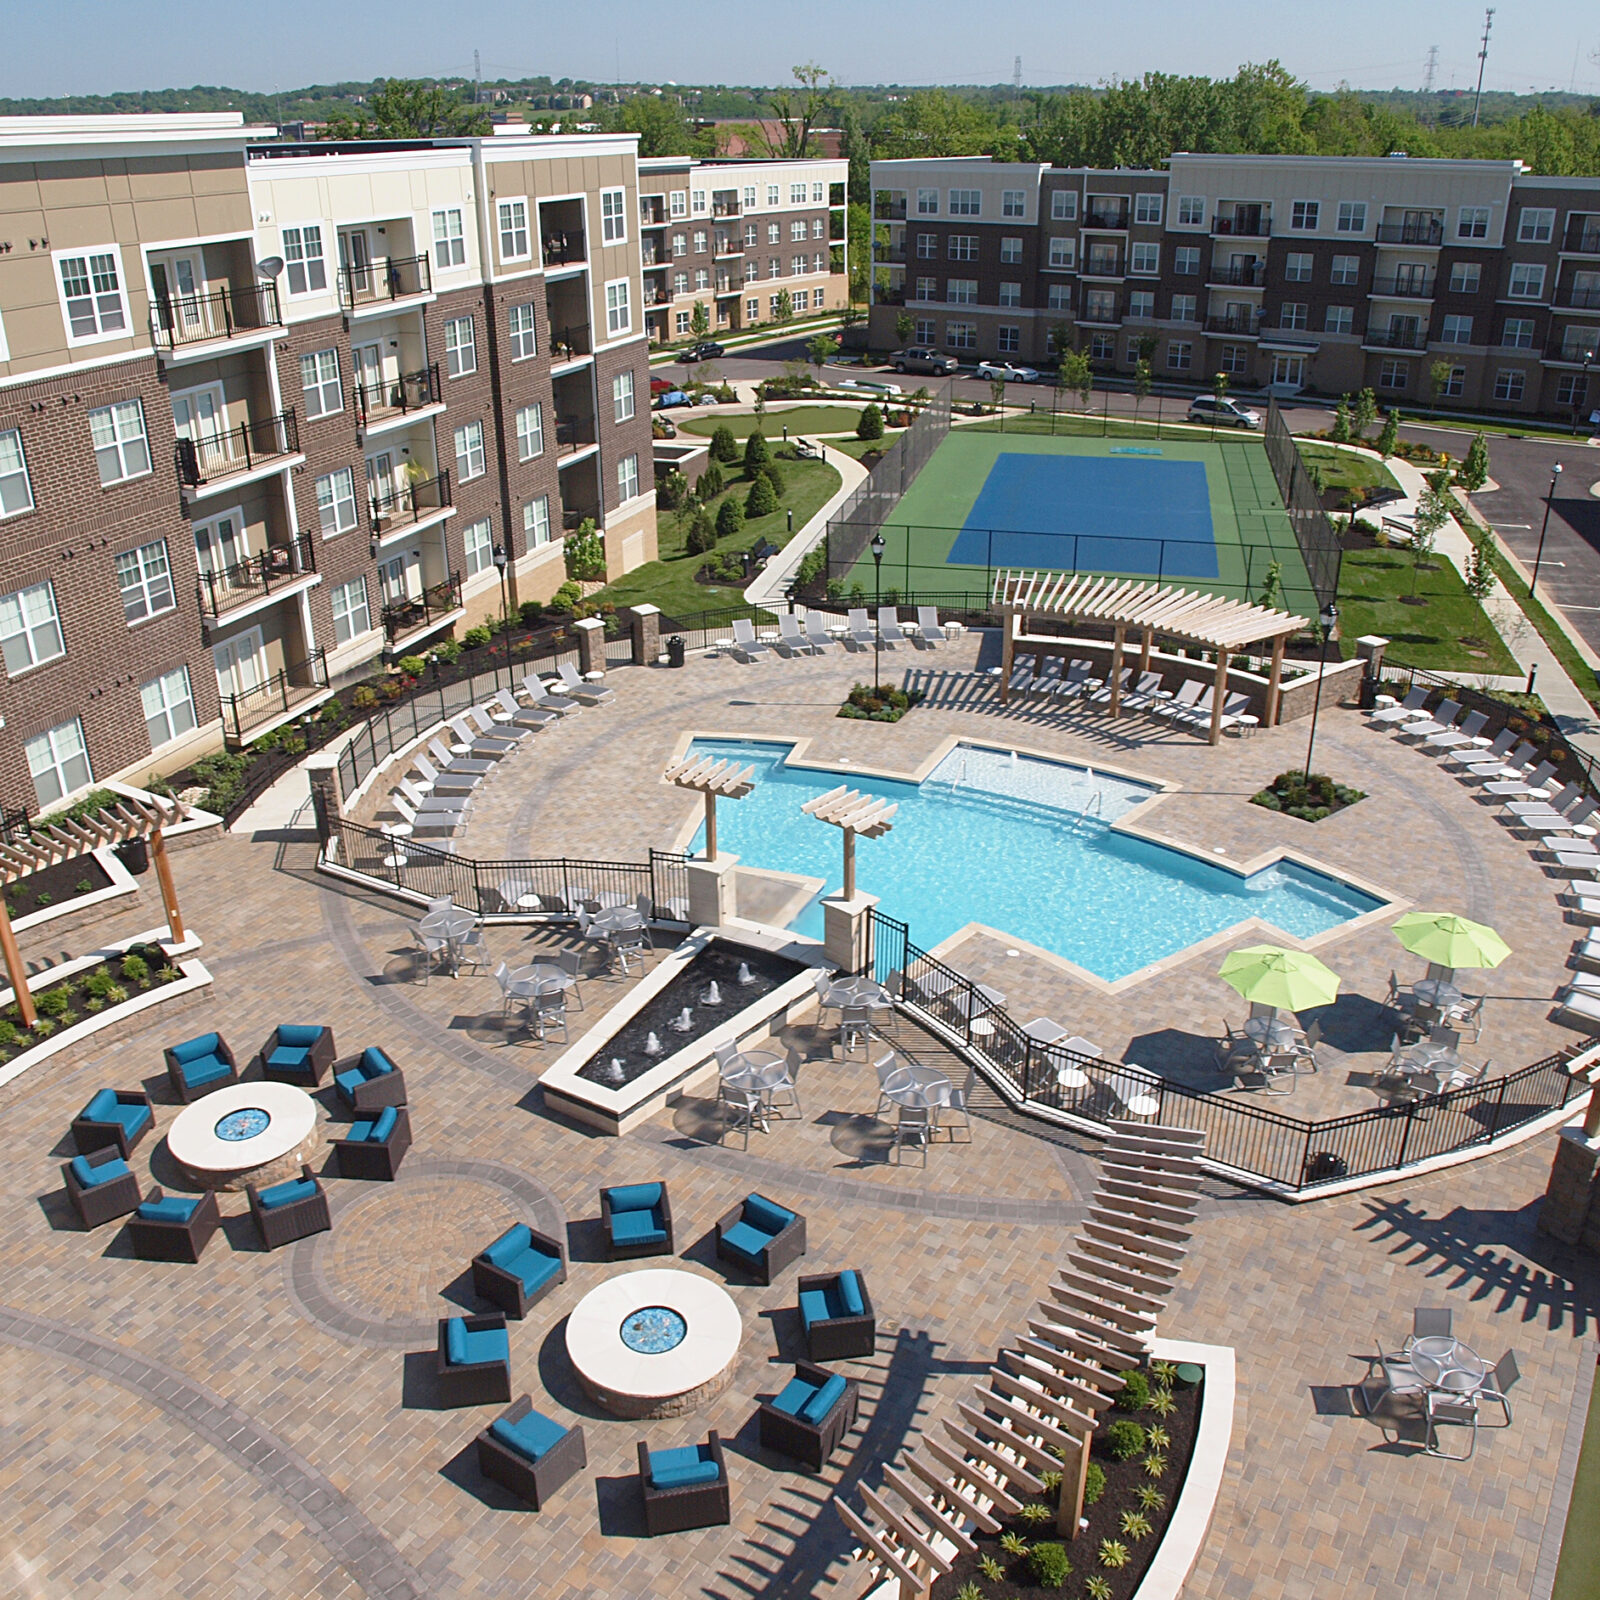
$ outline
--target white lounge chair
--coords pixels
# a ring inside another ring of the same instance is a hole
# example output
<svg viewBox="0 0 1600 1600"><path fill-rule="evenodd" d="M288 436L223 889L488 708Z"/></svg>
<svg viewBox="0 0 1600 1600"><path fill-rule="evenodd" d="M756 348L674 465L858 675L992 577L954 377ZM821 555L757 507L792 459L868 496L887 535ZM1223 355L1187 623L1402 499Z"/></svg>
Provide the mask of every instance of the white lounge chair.
<svg viewBox="0 0 1600 1600"><path fill-rule="evenodd" d="M464 714L469 726L475 729L482 738L501 739L513 745L518 744L536 729L528 725L507 724L496 720L494 702L472 707Z"/></svg>
<svg viewBox="0 0 1600 1600"><path fill-rule="evenodd" d="M427 756L418 753L412 757L412 767L418 775L418 788L441 797L462 797L472 794L481 780L479 775L470 773L453 773L439 770Z"/></svg>
<svg viewBox="0 0 1600 1600"><path fill-rule="evenodd" d="M904 636L898 617L897 607L890 605L878 606L878 624L884 649L894 649Z"/></svg>
<svg viewBox="0 0 1600 1600"><path fill-rule="evenodd" d="M1400 704L1383 708L1375 712L1369 720L1373 726L1388 727L1414 719L1421 720L1428 715L1421 709L1430 691L1424 686L1414 686Z"/></svg>
<svg viewBox="0 0 1600 1600"><path fill-rule="evenodd" d="M944 640L944 632L938 621L936 606L918 606L917 611L918 617L915 637L919 637L932 647L938 647Z"/></svg>
<svg viewBox="0 0 1600 1600"><path fill-rule="evenodd" d="M1433 751L1443 751L1473 744L1483 745L1483 741L1478 737L1479 731L1487 722L1487 713L1475 711L1468 714L1459 725L1440 733L1428 735L1423 742L1426 748Z"/></svg>
<svg viewBox="0 0 1600 1600"><path fill-rule="evenodd" d="M495 760L487 757L475 757L458 754L438 737L430 739L427 747L430 754L443 770L457 776L469 775L480 779L494 768Z"/></svg>
<svg viewBox="0 0 1600 1600"><path fill-rule="evenodd" d="M776 646L780 653L787 655L810 655L815 653L815 648L806 636L801 626L800 619L791 613L779 613L779 639Z"/></svg>
<svg viewBox="0 0 1600 1600"><path fill-rule="evenodd" d="M733 621L733 653L749 663L768 655L772 648L770 644L759 639L750 620L741 618Z"/></svg>
<svg viewBox="0 0 1600 1600"><path fill-rule="evenodd" d="M614 701L616 697L615 691L597 684L587 683L570 662L564 661L559 664L558 671L562 692L586 705L599 705Z"/></svg>
<svg viewBox="0 0 1600 1600"><path fill-rule="evenodd" d="M804 616L803 625L806 638L817 654L826 653L834 642L822 620L822 614L814 611L807 611Z"/></svg>
<svg viewBox="0 0 1600 1600"><path fill-rule="evenodd" d="M1147 709L1159 701L1157 691L1161 688L1162 674L1155 671L1147 671L1142 674L1136 686L1124 693L1122 705L1125 710L1140 711Z"/></svg>
<svg viewBox="0 0 1600 1600"><path fill-rule="evenodd" d="M463 818L460 813L420 813L413 809L403 796L392 796L393 807L417 838L438 837L452 837Z"/></svg>
<svg viewBox="0 0 1600 1600"><path fill-rule="evenodd" d="M1206 687L1202 680L1187 679L1172 698L1158 701L1152 708L1157 714L1176 721L1184 720L1190 715Z"/></svg>
<svg viewBox="0 0 1600 1600"><path fill-rule="evenodd" d="M527 673L522 680L522 692L534 709L551 711L560 716L576 715L582 709L578 701L568 696L551 692L536 673Z"/></svg>
<svg viewBox="0 0 1600 1600"><path fill-rule="evenodd" d="M849 631L846 639L852 648L863 650L873 650L876 637L876 632L865 608L850 608L848 612Z"/></svg>
<svg viewBox="0 0 1600 1600"><path fill-rule="evenodd" d="M1550 814L1561 815L1570 806L1574 805L1582 793L1582 786L1574 781L1566 785L1553 797L1547 800L1513 800L1506 803L1503 809L1508 816L1517 818L1538 817Z"/></svg>
<svg viewBox="0 0 1600 1600"><path fill-rule="evenodd" d="M1092 676L1092 662L1087 659L1076 659L1071 661L1061 679L1051 686L1051 692L1056 698L1065 700L1074 699L1091 692L1099 687L1102 681Z"/></svg>
<svg viewBox="0 0 1600 1600"><path fill-rule="evenodd" d="M1542 831L1548 834L1564 833L1592 837L1596 830L1588 820L1600 806L1600 801L1587 797L1569 811L1561 813L1557 819L1541 819L1540 826Z"/></svg>
<svg viewBox="0 0 1600 1600"><path fill-rule="evenodd" d="M1555 769L1552 763L1544 761L1523 776L1491 782L1484 785L1482 793L1498 799L1510 799L1539 796L1547 799L1546 788L1547 781Z"/></svg>
<svg viewBox="0 0 1600 1600"><path fill-rule="evenodd" d="M498 691L485 707L497 726L509 726L538 732L557 720L557 713L550 710L526 708L519 703L510 689Z"/></svg>
<svg viewBox="0 0 1600 1600"><path fill-rule="evenodd" d="M1506 727L1486 749L1475 746L1452 748L1441 757L1441 765L1463 768L1505 758L1515 740L1515 732Z"/></svg>
<svg viewBox="0 0 1600 1600"><path fill-rule="evenodd" d="M1447 699L1437 708L1429 719L1408 722L1395 729L1396 737L1402 739L1421 739L1451 730L1463 711L1461 704Z"/></svg>
<svg viewBox="0 0 1600 1600"><path fill-rule="evenodd" d="M1109 704L1112 697L1112 685L1108 680L1103 686L1087 697L1091 704ZM1132 666L1120 669L1117 685L1120 691L1125 691L1134 672Z"/></svg>
<svg viewBox="0 0 1600 1600"><path fill-rule="evenodd" d="M1527 741L1517 745L1508 755L1497 758L1491 757L1479 762L1469 761L1458 774L1464 782L1477 783L1520 776L1537 755L1537 747Z"/></svg>
<svg viewBox="0 0 1600 1600"><path fill-rule="evenodd" d="M401 778L391 793L391 799L397 795L402 798L419 814L442 813L464 818L470 806L470 799L424 794L406 778Z"/></svg>
<svg viewBox="0 0 1600 1600"><path fill-rule="evenodd" d="M488 737L469 725L464 714L451 719L446 725L451 738L451 749L454 756L468 756L474 759L500 760L514 749L517 741L508 738Z"/></svg>

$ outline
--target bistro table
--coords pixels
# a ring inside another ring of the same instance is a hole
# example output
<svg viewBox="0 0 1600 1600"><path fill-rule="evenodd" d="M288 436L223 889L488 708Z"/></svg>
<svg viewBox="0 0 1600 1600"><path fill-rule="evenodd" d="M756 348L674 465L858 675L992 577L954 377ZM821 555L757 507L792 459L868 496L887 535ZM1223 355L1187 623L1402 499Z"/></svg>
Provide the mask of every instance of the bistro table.
<svg viewBox="0 0 1600 1600"><path fill-rule="evenodd" d="M452 972L456 970L459 961L460 945L476 924L476 919L472 914L453 907L448 907L424 916L417 925L421 933L446 940Z"/></svg>
<svg viewBox="0 0 1600 1600"><path fill-rule="evenodd" d="M1489 1364L1462 1342L1451 1336L1429 1336L1414 1341L1409 1352L1411 1364L1429 1387L1464 1392L1476 1389L1490 1369Z"/></svg>
<svg viewBox="0 0 1600 1600"><path fill-rule="evenodd" d="M884 1079L882 1090L884 1096L899 1105L916 1109L936 1109L949 1105L953 1087L951 1080L934 1067L911 1063L897 1068Z"/></svg>
<svg viewBox="0 0 1600 1600"><path fill-rule="evenodd" d="M1274 1017L1252 1017L1243 1024L1243 1033L1254 1042L1268 1051L1287 1052L1303 1037L1301 1030Z"/></svg>
<svg viewBox="0 0 1600 1600"><path fill-rule="evenodd" d="M1450 1006L1463 1004L1465 997L1463 991L1445 978L1424 978L1411 985L1413 995L1419 1000L1441 1011Z"/></svg>
<svg viewBox="0 0 1600 1600"><path fill-rule="evenodd" d="M721 1080L725 1085L766 1095L776 1089L792 1086L792 1076L786 1056L775 1052L751 1049L734 1055L720 1073Z"/></svg>
<svg viewBox="0 0 1600 1600"><path fill-rule="evenodd" d="M608 938L619 932L639 929L645 927L645 918L634 906L620 906L604 910L592 918L589 925L591 933Z"/></svg>
<svg viewBox="0 0 1600 1600"><path fill-rule="evenodd" d="M508 981L513 985L522 984L531 985L533 993L545 993L552 989L573 990L577 981L573 974L562 968L546 963L535 963L511 971Z"/></svg>
<svg viewBox="0 0 1600 1600"><path fill-rule="evenodd" d="M497 886L497 891L505 906L525 909L537 909L542 903L542 897L538 892L532 878L523 876L510 876L501 880Z"/></svg>
<svg viewBox="0 0 1600 1600"><path fill-rule="evenodd" d="M866 976L856 976L829 984L823 1003L826 1009L856 1008L883 1009L892 1007L892 998L884 987Z"/></svg>

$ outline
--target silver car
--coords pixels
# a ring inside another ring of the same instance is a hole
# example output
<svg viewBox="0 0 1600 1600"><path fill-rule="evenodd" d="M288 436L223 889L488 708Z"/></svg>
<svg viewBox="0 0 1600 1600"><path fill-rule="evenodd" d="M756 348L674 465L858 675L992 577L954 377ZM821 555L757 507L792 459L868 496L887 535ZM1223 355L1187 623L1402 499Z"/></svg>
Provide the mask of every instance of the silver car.
<svg viewBox="0 0 1600 1600"><path fill-rule="evenodd" d="M1033 368L1000 361L984 361L977 365L974 375L978 378L988 380L1000 379L1006 382L1033 383L1038 382L1040 378L1039 372Z"/></svg>
<svg viewBox="0 0 1600 1600"><path fill-rule="evenodd" d="M1262 418L1260 413L1240 402L1225 397L1220 399L1213 396L1197 396L1191 401L1186 420L1191 422L1240 427L1253 430L1262 428Z"/></svg>

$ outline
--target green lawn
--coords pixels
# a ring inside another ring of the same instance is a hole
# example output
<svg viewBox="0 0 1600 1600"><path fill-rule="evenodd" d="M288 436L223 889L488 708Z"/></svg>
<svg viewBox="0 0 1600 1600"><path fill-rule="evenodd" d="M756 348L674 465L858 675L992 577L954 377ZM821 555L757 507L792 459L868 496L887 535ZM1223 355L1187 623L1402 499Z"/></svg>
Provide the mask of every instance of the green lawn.
<svg viewBox="0 0 1600 1600"><path fill-rule="evenodd" d="M1592 1390L1584 1438L1566 1522L1552 1600L1600 1600L1600 1383Z"/></svg>
<svg viewBox="0 0 1600 1600"><path fill-rule="evenodd" d="M637 568L593 597L598 602L610 601L620 606L643 602L653 603L670 616L686 616L704 610L742 603L742 591L733 585L715 586L696 583L694 574L708 558L706 554L691 556L685 550L686 523L681 525L677 513L658 513L658 546L660 559ZM718 543L717 553L751 548L764 539L781 548L789 540L786 511L793 511L794 530L798 532L840 487L841 478L838 470L823 463L796 459L781 444L773 450L787 485L780 510L766 517L747 520L739 536ZM723 500L734 495L742 501L749 491L750 483L740 475L708 506L713 519ZM724 472L738 472L736 464Z"/></svg>
<svg viewBox="0 0 1600 1600"><path fill-rule="evenodd" d="M1367 457L1353 454L1334 445L1296 440L1297 447L1307 466L1318 467L1325 489L1360 490L1375 487L1400 488L1398 481L1386 466Z"/></svg>
<svg viewBox="0 0 1600 1600"><path fill-rule="evenodd" d="M853 434L864 405L820 405L812 404L769 410L759 424L760 429L768 438L780 438L786 425L792 434ZM721 425L727 424L741 441L758 428L758 420L752 412L715 416L697 415L678 423L680 433L708 437Z"/></svg>
<svg viewBox="0 0 1600 1600"><path fill-rule="evenodd" d="M1428 557L1417 580L1417 593L1426 604L1412 604L1413 565L1408 551L1379 548L1345 552L1339 596L1341 644L1344 655L1354 655L1356 638L1374 633L1391 640L1386 657L1398 664L1466 675L1516 673L1518 667L1477 602L1468 593L1452 562L1437 553Z"/></svg>

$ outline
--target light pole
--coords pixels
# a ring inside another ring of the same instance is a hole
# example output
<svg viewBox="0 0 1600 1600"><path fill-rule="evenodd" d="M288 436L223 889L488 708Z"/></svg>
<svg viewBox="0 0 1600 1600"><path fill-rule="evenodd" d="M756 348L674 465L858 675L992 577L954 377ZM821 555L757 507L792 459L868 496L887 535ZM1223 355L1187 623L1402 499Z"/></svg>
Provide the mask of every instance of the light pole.
<svg viewBox="0 0 1600 1600"><path fill-rule="evenodd" d="M1308 785L1313 771L1312 765L1314 745L1323 679L1325 672L1328 647L1339 614L1336 607L1330 602L1322 610L1319 618L1323 631L1318 681L1315 692L1304 772Z"/></svg>
<svg viewBox="0 0 1600 1600"><path fill-rule="evenodd" d="M875 614L876 620L874 642L874 692L876 697L879 690L879 672L881 648L881 563L887 546L880 531L875 533L870 546L875 565Z"/></svg>
<svg viewBox="0 0 1600 1600"><path fill-rule="evenodd" d="M1536 589L1551 509L1551 505L1559 483L1562 467L1559 463L1552 466L1552 473L1536 554L1535 562L1530 581L1530 600L1534 598Z"/></svg>
<svg viewBox="0 0 1600 1600"><path fill-rule="evenodd" d="M508 560L507 553L503 545L497 544L493 547L492 558L499 574L502 602L502 624L508 624L509 614L509 605L507 585L507 574Z"/></svg>

